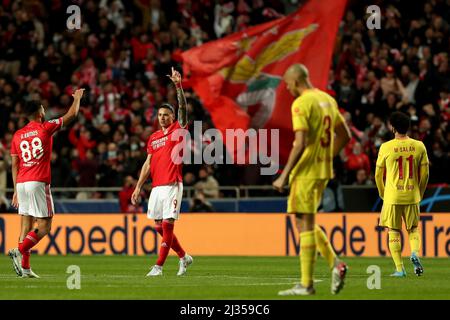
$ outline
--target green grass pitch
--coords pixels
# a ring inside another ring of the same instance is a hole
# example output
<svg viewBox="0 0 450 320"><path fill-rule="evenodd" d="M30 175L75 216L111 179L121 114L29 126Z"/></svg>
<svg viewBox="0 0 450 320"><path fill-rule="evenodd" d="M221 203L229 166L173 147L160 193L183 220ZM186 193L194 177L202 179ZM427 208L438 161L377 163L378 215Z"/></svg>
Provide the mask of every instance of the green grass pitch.
<svg viewBox="0 0 450 320"><path fill-rule="evenodd" d="M170 300L183 299L261 299L266 300L281 299L305 299L305 297L277 297L277 291L289 288L299 280L299 260L295 257L194 257L194 264L189 268L186 276L177 278L178 258L171 256L167 260L162 277L150 278L144 276L155 261L155 257L115 256L32 256L33 270L40 275L42 279L22 279L15 276L9 256L1 256L0 261L0 299L166 299ZM345 286L339 295L334 296L330 292L330 273L323 259L319 257L316 266L315 280L316 295L306 298L311 299L450 299L450 259L422 258L425 272L422 277L416 277L407 258L403 258L409 276L402 279L390 278L389 274L393 271L393 264L390 258L346 258L349 268ZM81 270L81 290L69 290L66 285L69 275L66 271L69 265L78 265ZM378 265L381 269L381 289L368 290L367 285L368 274L367 267L371 265Z"/></svg>

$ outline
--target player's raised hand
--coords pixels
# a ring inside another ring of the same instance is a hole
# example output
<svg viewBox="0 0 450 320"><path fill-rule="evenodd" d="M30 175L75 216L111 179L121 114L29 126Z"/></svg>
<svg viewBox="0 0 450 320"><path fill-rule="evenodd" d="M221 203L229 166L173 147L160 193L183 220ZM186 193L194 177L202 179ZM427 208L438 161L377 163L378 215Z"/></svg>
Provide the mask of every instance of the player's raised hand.
<svg viewBox="0 0 450 320"><path fill-rule="evenodd" d="M171 75L167 75L172 81L175 85L177 85L181 84L181 74L172 67L171 70L172 70L172 74Z"/></svg>
<svg viewBox="0 0 450 320"><path fill-rule="evenodd" d="M77 89L72 95L73 98L76 99L81 99L84 93L84 90L86 89L82 88L81 89Z"/></svg>
<svg viewBox="0 0 450 320"><path fill-rule="evenodd" d="M14 192L11 205L16 209L18 209L19 204L18 203L18 199L17 194L18 193Z"/></svg>
<svg viewBox="0 0 450 320"><path fill-rule="evenodd" d="M139 188L135 188L135 189L131 197L131 202L133 205L137 205L140 201L140 190Z"/></svg>

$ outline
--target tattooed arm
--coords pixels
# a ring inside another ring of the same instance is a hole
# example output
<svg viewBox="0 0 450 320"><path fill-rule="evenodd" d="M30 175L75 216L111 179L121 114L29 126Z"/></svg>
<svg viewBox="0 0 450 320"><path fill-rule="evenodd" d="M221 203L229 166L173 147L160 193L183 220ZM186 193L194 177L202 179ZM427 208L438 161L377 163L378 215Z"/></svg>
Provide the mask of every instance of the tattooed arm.
<svg viewBox="0 0 450 320"><path fill-rule="evenodd" d="M179 104L178 111L178 121L181 127L186 127L188 121L187 120L187 104L183 89L182 90L181 81L181 74L172 67L172 76L168 75L169 77L175 85L177 94L178 104Z"/></svg>

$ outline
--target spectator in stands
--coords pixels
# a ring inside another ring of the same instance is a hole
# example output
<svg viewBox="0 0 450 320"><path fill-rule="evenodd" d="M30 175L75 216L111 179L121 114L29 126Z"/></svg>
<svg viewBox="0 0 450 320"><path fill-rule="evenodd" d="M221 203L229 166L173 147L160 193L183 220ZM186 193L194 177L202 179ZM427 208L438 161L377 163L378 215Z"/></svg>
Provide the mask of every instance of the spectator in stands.
<svg viewBox="0 0 450 320"><path fill-rule="evenodd" d="M84 158L79 157L79 158L75 160L74 164L77 169L78 173L78 187L82 188L87 187L93 187L97 186L97 173L99 165L92 150L88 149L86 153ZM86 199L90 198L92 194L91 192L82 191L77 194L77 199Z"/></svg>
<svg viewBox="0 0 450 320"><path fill-rule="evenodd" d="M214 22L214 28L217 38L220 38L229 34L233 31L234 18L231 14L234 10L235 6L233 2L229 1L229 2L223 4L217 3L215 7Z"/></svg>
<svg viewBox="0 0 450 320"><path fill-rule="evenodd" d="M357 128L353 123L351 114L348 112L344 112L343 116L352 134L352 136L351 140L346 146L344 150L346 154L350 153L350 152L353 148L354 144L357 142L361 142L362 138L363 140L364 133Z"/></svg>
<svg viewBox="0 0 450 320"><path fill-rule="evenodd" d="M418 64L419 74L419 81L416 90L416 95L415 97L418 105L423 105L427 103L433 102L435 97L434 95L435 89L432 84L435 83L435 79L431 71L430 73L428 62L424 59L420 59Z"/></svg>
<svg viewBox="0 0 450 320"><path fill-rule="evenodd" d="M335 89L339 106L343 107L352 112L355 108L357 100L357 92L352 79L348 72L342 69L339 82Z"/></svg>
<svg viewBox="0 0 450 320"><path fill-rule="evenodd" d="M5 160L4 159L5 155L5 151L3 148L1 142L0 144L0 210L4 210L2 211L5 212L7 207L9 206L8 201L6 198L6 192L2 189L6 189L7 185L7 164Z"/></svg>
<svg viewBox="0 0 450 320"><path fill-rule="evenodd" d="M365 169L358 169L356 173L356 181L352 184L355 185L360 185L358 186L367 185L373 185L373 182L370 180L368 175Z"/></svg>
<svg viewBox="0 0 450 320"><path fill-rule="evenodd" d="M432 147L432 152L429 156L430 160L430 173L429 184L440 184L445 181L448 181L450 173L449 166L450 168L450 158L448 153L444 152L444 148L442 143L438 141L434 141Z"/></svg>
<svg viewBox="0 0 450 320"><path fill-rule="evenodd" d="M76 187L77 183L74 177L76 173L72 167L71 162L69 158L69 148L63 147L60 154L54 150L53 151L51 157L51 164L52 172L51 179L52 177L51 186L54 187ZM96 174L97 172L93 173Z"/></svg>
<svg viewBox="0 0 450 320"><path fill-rule="evenodd" d="M203 167L199 170L198 177L198 181L194 186L197 191L201 191L206 197L211 198L218 198L219 196L219 184L215 178L209 173L207 168Z"/></svg>
<svg viewBox="0 0 450 320"><path fill-rule="evenodd" d="M126 1L120 0L78 1L84 16L80 32L66 33L63 8L54 8L46 1L34 1L34 6L29 6L25 0L3 1L0 11L0 140L7 151L11 138L11 133L25 125L21 107L25 101L32 99L44 100L48 115L58 117L75 87L86 86L85 100L79 117L83 127L68 128L60 134L72 136L72 147L68 148L55 148L55 164L64 174L64 179L55 178L54 186L77 186L75 166L69 164L72 159L85 158L86 150L91 149L98 155L100 186L122 185L120 176L130 175L137 176L139 168L131 163L145 154L145 143L150 133L157 129L155 106L176 98L166 76L171 65L179 65L181 52L200 44L256 24L278 18L287 13L282 1L264 0L177 1L143 0ZM383 32L366 29L364 12L356 2L350 3L338 32L329 88L334 90L341 109L351 115L354 138L347 154L352 153L354 143L359 141L373 171L379 146L389 137L386 121L391 111L399 108L409 113L412 121L411 136L424 141L430 155L436 151L435 161L439 162L449 156L450 128L448 124L450 117L449 101L450 73L448 58L450 33L448 1L425 0L420 13L408 15L402 14L410 4L404 1L391 2L381 14ZM186 90L190 121L209 119L209 115L192 90ZM235 183L230 177L241 169L233 166L229 174L216 174L217 182L223 185ZM446 175L435 174L432 178L435 183L450 183ZM346 179L347 175L344 162L340 164L339 178ZM97 146L85 145L84 141L96 140ZM117 164L109 156L116 151ZM107 150L112 142L117 150ZM199 165L188 170L197 173ZM354 183L355 178L341 182ZM54 145L61 145L57 136ZM109 178L118 175L120 180ZM40 10L31 9L38 5Z"/></svg>
<svg viewBox="0 0 450 320"><path fill-rule="evenodd" d="M344 199L343 195L342 186L340 182L336 177L336 173L334 170L333 174L334 174L333 178L328 182L327 186L324 191L321 204L319 211L324 212L342 212L344 209Z"/></svg>
<svg viewBox="0 0 450 320"><path fill-rule="evenodd" d="M131 176L126 176L124 180L124 184L122 189L119 193L119 203L121 212L126 213L138 213L143 212L143 206L141 205L133 205L131 202L131 196L134 191L137 181ZM145 196L144 192L142 190L141 194L141 198L144 198Z"/></svg>
<svg viewBox="0 0 450 320"><path fill-rule="evenodd" d="M439 100L438 101L439 111L442 118L443 122L447 127L449 120L450 122L450 97L449 93L450 85L448 88L444 87L441 88L439 96L440 96Z"/></svg>
<svg viewBox="0 0 450 320"><path fill-rule="evenodd" d="M356 172L361 169L363 169L368 177L370 173L370 161L368 156L363 152L361 144L357 142L353 144L353 149L350 154L344 155L345 167L350 173L350 179L351 179L350 183L356 180Z"/></svg>
<svg viewBox="0 0 450 320"><path fill-rule="evenodd" d="M372 149L371 152L376 149L377 150L386 139L386 135L389 134L386 123L382 120L380 116L373 115L373 113L371 117L369 114L369 119L371 119L367 121L371 124L365 129L363 140L362 138L363 143L367 149Z"/></svg>
<svg viewBox="0 0 450 320"><path fill-rule="evenodd" d="M78 184L79 187L93 187L97 186L97 177L98 165L99 167L98 161L95 156L93 151L89 148L86 152L86 157L83 159L79 158L76 162L76 166L78 170L78 177L79 175Z"/></svg>
<svg viewBox="0 0 450 320"><path fill-rule="evenodd" d="M183 178L183 185L186 186L194 186L195 184L196 177L195 176L192 172L186 172Z"/></svg>
<svg viewBox="0 0 450 320"><path fill-rule="evenodd" d="M393 93L398 99L402 99L405 95L405 89L399 78L397 78L393 67L392 66L388 66L385 71L386 72L385 76L381 79L381 87L383 95L383 99L386 99L388 96L388 94Z"/></svg>
<svg viewBox="0 0 450 320"><path fill-rule="evenodd" d="M428 117L424 117L420 120L419 125L419 133L418 140L419 140L423 141L427 148L428 153L431 153L432 147L432 143L433 139L432 134L432 125L430 120Z"/></svg>
<svg viewBox="0 0 450 320"><path fill-rule="evenodd" d="M405 92L405 100L407 103L411 103L415 104L416 102L415 97L416 91L419 81L418 75L417 75L416 71L412 70L410 70L409 66L405 65L402 68L402 73L405 79L405 85L406 83Z"/></svg>
<svg viewBox="0 0 450 320"><path fill-rule="evenodd" d="M205 195L202 191L197 191L194 197L192 198L191 203L189 210L189 212L213 212L216 210L215 209L210 202L206 200Z"/></svg>
<svg viewBox="0 0 450 320"><path fill-rule="evenodd" d="M82 125L78 123L72 127L69 132L69 141L77 148L79 157L83 161L86 157L86 152L91 149L95 147L96 142L91 136L91 132Z"/></svg>

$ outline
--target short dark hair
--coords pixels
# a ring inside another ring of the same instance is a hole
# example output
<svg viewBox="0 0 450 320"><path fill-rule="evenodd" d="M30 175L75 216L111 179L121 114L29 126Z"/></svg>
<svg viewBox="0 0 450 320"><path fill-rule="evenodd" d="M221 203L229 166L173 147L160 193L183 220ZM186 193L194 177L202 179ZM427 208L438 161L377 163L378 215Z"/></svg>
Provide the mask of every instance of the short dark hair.
<svg viewBox="0 0 450 320"><path fill-rule="evenodd" d="M410 125L410 117L406 114L402 112L393 112L390 117L389 121L392 126L398 133L402 134L406 134L409 129Z"/></svg>
<svg viewBox="0 0 450 320"><path fill-rule="evenodd" d="M39 111L41 107L41 103L39 101L35 100L31 100L26 103L24 110L26 117L30 117L34 115Z"/></svg>
<svg viewBox="0 0 450 320"><path fill-rule="evenodd" d="M167 103L164 103L160 105L158 109L158 110L162 108L168 109L174 114L175 114L175 110L173 106L171 104Z"/></svg>

